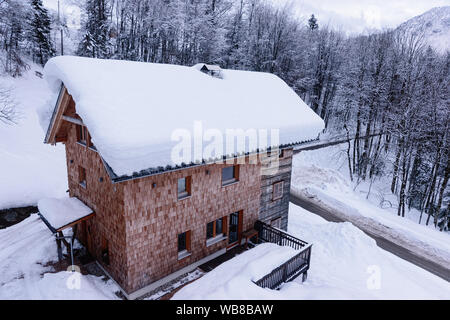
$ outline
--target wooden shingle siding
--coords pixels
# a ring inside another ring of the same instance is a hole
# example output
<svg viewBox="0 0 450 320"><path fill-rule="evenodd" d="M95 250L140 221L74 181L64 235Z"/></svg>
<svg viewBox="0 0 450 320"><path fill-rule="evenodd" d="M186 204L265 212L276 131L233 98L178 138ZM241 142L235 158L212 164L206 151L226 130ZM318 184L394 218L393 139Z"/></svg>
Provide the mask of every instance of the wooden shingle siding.
<svg viewBox="0 0 450 320"><path fill-rule="evenodd" d="M196 167L174 172L170 172L146 178L124 182L124 199L128 253L129 282L127 287L133 291L153 282L227 246L227 239L206 247L206 227L207 223L223 217L228 218L231 213L243 210L243 230L251 228L258 217L260 184L260 165L242 165L240 169L239 182L226 186L221 186L221 170L225 165L214 164L203 167ZM191 256L178 261L177 242L177 235L187 230L191 230ZM185 176L192 176L191 195L184 199L178 201L177 192L177 180ZM152 183L156 183L156 188L151 189Z"/></svg>
<svg viewBox="0 0 450 320"><path fill-rule="evenodd" d="M127 282L127 271L126 264L127 260L126 251L125 225L123 199L123 187L119 184L113 185L109 179L101 159L98 153L85 147L77 142L76 125L70 123L68 138L66 142L66 153L68 176L69 192L70 196L76 196L87 205L94 210L97 215L85 223L86 227L79 228L79 239L86 242L84 244L87 248L87 232L89 227L91 238L91 254L101 263L102 242L108 241L109 247L109 265L102 265L121 286L125 286ZM86 174L86 189L79 184L78 177L78 166L85 168ZM100 177L103 177L103 182L100 182Z"/></svg>
<svg viewBox="0 0 450 320"><path fill-rule="evenodd" d="M279 169L275 174L269 175L261 175L261 188L259 220L270 224L271 220L281 217L281 227L283 230L287 230L289 203L289 198L291 179L293 148L283 150L283 157L279 159ZM282 181L283 181L283 193L281 198L273 201L273 184Z"/></svg>

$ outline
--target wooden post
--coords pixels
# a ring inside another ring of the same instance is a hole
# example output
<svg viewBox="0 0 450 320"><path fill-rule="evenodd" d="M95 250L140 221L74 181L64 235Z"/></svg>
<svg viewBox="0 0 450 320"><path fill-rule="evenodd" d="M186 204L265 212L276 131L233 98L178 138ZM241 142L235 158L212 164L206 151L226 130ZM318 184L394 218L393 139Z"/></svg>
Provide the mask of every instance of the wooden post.
<svg viewBox="0 0 450 320"><path fill-rule="evenodd" d="M62 251L61 240L57 238L57 237L55 234L56 238L57 248L58 255L58 259L60 262L63 258Z"/></svg>

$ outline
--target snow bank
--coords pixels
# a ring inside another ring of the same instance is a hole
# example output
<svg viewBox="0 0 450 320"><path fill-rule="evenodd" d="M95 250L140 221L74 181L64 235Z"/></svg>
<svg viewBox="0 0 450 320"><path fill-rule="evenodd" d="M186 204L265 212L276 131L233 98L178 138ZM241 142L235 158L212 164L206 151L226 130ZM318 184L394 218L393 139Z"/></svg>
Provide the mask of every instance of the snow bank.
<svg viewBox="0 0 450 320"><path fill-rule="evenodd" d="M293 158L293 170L291 186L291 193L308 198L320 205L331 209L342 219L350 222L363 229L382 236L430 260L445 266L450 265L450 233L440 232L410 219L397 216L395 208L381 209L374 201L379 199L366 200L368 186L364 184L359 185L357 191L354 191L350 184L350 180L343 175L347 170L345 159L339 159L339 147L303 152ZM372 194L375 199L378 193L382 193L377 186L372 186ZM386 184L382 180L379 184ZM391 199L393 203L396 199Z"/></svg>
<svg viewBox="0 0 450 320"><path fill-rule="evenodd" d="M37 215L34 214L17 224L0 231L0 299L117 299L114 293L119 290L111 280L105 282L99 277L82 275L78 273L66 272L51 273L53 268L45 266L47 263L58 260L55 240L52 234Z"/></svg>
<svg viewBox="0 0 450 320"><path fill-rule="evenodd" d="M72 197L70 198L63 198L59 199L51 198L45 198L38 201L38 207L39 211L55 229L65 226L70 223L80 219L92 213L94 211L88 207L76 197Z"/></svg>
<svg viewBox="0 0 450 320"><path fill-rule="evenodd" d="M77 111L89 129L94 143L101 154L117 175L129 175L144 169L177 164L171 158L171 151L180 142L172 140L172 134L178 129L185 129L192 133L194 121L201 121L204 130L215 129L220 131L224 141L226 129L280 129L279 143L284 144L315 139L324 127L324 121L314 113L283 80L272 74L244 71L222 70L223 79L214 78L199 71L195 68L174 65L95 59L66 56L59 56L49 60L44 69L45 77L55 93L63 82L76 103ZM247 144L243 146L235 146L234 152L252 151ZM260 148L269 146L275 143L260 141ZM192 161L201 160L193 157Z"/></svg>
<svg viewBox="0 0 450 320"><path fill-rule="evenodd" d="M173 299L295 299L303 300L314 299L450 299L450 283L420 268L381 249L376 245L375 241L350 223L335 223L329 222L291 203L289 210L289 221L288 232L312 244L311 267L308 272L308 279L302 284L301 277L284 285L278 290L262 289L249 281L253 274L253 269L265 268L266 259L259 254L267 249L260 245L224 263L206 275L181 289L174 295Z"/></svg>
<svg viewBox="0 0 450 320"><path fill-rule="evenodd" d="M313 243L311 262L311 267L308 273L308 280L301 285L297 279L294 283L282 287L285 294L298 299L448 299L450 295L450 283L378 247L375 241L349 222L341 223L328 222L321 218L297 206L290 204L288 232L308 242Z"/></svg>
<svg viewBox="0 0 450 320"><path fill-rule="evenodd" d="M271 290L261 288L252 282L258 280L299 252L290 247L280 246L270 243L265 243L245 252L222 264L199 279L183 288L174 295L172 299L199 299L203 300L208 299L271 299Z"/></svg>

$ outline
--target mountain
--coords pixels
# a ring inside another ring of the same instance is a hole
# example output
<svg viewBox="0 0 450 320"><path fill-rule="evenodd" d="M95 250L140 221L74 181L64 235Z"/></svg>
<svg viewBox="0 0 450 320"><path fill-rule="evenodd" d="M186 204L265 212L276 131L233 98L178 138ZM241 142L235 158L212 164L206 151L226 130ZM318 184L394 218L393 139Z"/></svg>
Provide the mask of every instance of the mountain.
<svg viewBox="0 0 450 320"><path fill-rule="evenodd" d="M426 43L441 53L445 53L446 51L450 51L450 6L445 6L443 7L437 7L432 9L401 24L396 30L410 32L414 34L423 35Z"/></svg>

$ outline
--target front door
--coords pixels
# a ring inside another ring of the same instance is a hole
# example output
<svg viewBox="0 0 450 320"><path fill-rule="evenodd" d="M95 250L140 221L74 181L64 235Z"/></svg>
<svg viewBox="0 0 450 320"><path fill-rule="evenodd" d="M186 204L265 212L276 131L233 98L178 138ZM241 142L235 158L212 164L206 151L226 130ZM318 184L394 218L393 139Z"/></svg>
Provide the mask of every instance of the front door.
<svg viewBox="0 0 450 320"><path fill-rule="evenodd" d="M238 242L240 237L242 221L242 213L238 212L236 212L229 215L228 230L228 241L229 247L235 246Z"/></svg>

